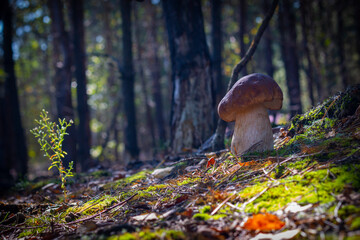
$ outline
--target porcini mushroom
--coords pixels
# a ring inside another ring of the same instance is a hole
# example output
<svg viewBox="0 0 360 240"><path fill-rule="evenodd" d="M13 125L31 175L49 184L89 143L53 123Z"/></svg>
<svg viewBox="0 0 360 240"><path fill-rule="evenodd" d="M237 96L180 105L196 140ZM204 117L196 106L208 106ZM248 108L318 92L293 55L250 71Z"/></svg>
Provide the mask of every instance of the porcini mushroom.
<svg viewBox="0 0 360 240"><path fill-rule="evenodd" d="M218 106L218 113L221 119L228 122L235 121L234 133L232 138L231 151L236 154L241 154L250 150L253 151L263 151L273 149L273 138L272 129L267 110L279 110L282 106L283 94L278 84L270 77L264 74L254 73L241 78L233 86L220 102Z"/></svg>

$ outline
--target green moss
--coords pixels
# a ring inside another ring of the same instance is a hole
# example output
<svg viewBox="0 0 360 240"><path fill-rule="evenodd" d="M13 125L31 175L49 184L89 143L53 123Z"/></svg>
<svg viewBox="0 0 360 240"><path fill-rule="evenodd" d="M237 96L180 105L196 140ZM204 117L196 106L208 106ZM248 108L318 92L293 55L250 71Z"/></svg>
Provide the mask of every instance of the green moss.
<svg viewBox="0 0 360 240"><path fill-rule="evenodd" d="M355 218L352 222L350 226L350 230L356 230L360 229L360 217L356 217L358 218Z"/></svg>
<svg viewBox="0 0 360 240"><path fill-rule="evenodd" d="M223 218L227 216L226 214L216 214L212 216L210 214L204 213L197 213L193 215L193 217L195 220L202 221L206 221L211 219L213 220L217 220Z"/></svg>
<svg viewBox="0 0 360 240"><path fill-rule="evenodd" d="M125 233L119 236L111 236L106 239L108 240L135 240L137 239L133 234L129 233Z"/></svg>
<svg viewBox="0 0 360 240"><path fill-rule="evenodd" d="M202 179L198 177L193 177L195 178L188 178L176 184L179 186L181 186L193 183L198 182Z"/></svg>
<svg viewBox="0 0 360 240"><path fill-rule="evenodd" d="M344 166L334 167L310 172L302 176L297 175L278 180L279 185L269 189L255 200L247 205L245 209L246 212L255 213L263 209L271 212L281 209L291 202L297 200L300 204L317 203L323 204L331 202L335 200L334 195L341 193L345 184L351 184L356 189L360 189L360 176L357 174L359 165ZM266 182L251 185L243 189L239 194L243 203L264 190L268 186ZM301 164L307 164L306 160L305 161L294 163L288 165L294 167L301 169Z"/></svg>
<svg viewBox="0 0 360 240"><path fill-rule="evenodd" d="M144 170L122 179L120 179L112 183L109 183L104 186L104 189L112 189L110 188L116 189L121 188L136 182L147 178L147 174L151 173L150 172L149 170Z"/></svg>
<svg viewBox="0 0 360 240"><path fill-rule="evenodd" d="M73 213L82 212L82 214L86 215L90 215L102 210L110 206L118 201L118 198L114 196L109 195L105 195L100 198L91 200L83 204L82 206L78 207L77 206L75 207L68 208L66 212L66 215L70 213L71 212Z"/></svg>
<svg viewBox="0 0 360 240"><path fill-rule="evenodd" d="M349 205L344 205L346 206L342 206L339 210L338 213L339 217L343 219L346 218L352 214L360 214L360 208L359 206Z"/></svg>
<svg viewBox="0 0 360 240"><path fill-rule="evenodd" d="M205 206L201 208L200 207L199 212L203 214L208 213L212 212L211 211L211 206Z"/></svg>
<svg viewBox="0 0 360 240"><path fill-rule="evenodd" d="M97 178L103 177L107 177L110 176L110 172L109 172L105 170L99 170L97 171L92 172L91 171L90 176Z"/></svg>
<svg viewBox="0 0 360 240"><path fill-rule="evenodd" d="M162 239L171 240L183 240L187 239L184 233L183 232L174 230L159 229L155 231L150 231L148 230L142 231L135 233L125 233L120 235L108 237L107 240L140 240L138 239L145 240L158 240Z"/></svg>

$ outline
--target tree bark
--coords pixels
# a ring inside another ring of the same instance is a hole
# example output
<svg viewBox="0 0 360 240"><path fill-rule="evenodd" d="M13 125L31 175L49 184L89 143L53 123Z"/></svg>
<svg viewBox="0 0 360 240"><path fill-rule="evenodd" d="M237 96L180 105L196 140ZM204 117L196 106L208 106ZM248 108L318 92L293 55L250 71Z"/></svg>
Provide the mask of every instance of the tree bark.
<svg viewBox="0 0 360 240"><path fill-rule="evenodd" d="M51 19L51 28L53 40L53 50L55 74L54 79L56 91L56 105L58 118L67 120L74 119L74 112L72 103L71 86L72 77L71 68L71 64L70 43L68 34L65 30L65 26L63 12L63 5L61 0L48 0L47 3L49 8ZM63 149L67 154L63 161L66 169L70 163L72 160L76 169L76 130L74 125L68 128L69 135L65 136L63 144Z"/></svg>
<svg viewBox="0 0 360 240"><path fill-rule="evenodd" d="M2 33L3 43L3 56L5 76L5 80L0 80L0 163L0 186L7 188L11 186L13 180L10 175L10 168L15 168L18 180L26 177L27 171L27 161L28 163L27 149L24 132L22 125L21 118L16 79L14 67L13 53L12 49L13 25L12 21L13 15L12 8L8 0L4 0L1 4L1 16L3 23L3 29Z"/></svg>
<svg viewBox="0 0 360 240"><path fill-rule="evenodd" d="M88 169L92 164L90 156L91 135L90 128L90 117L89 108L87 100L88 98L86 90L87 82L86 76L85 57L85 44L84 21L84 11L83 0L70 0L71 14L73 39L74 55L75 76L77 83L77 107L79 119L79 124L77 129L78 149L78 155L79 162L81 166L81 170L84 171Z"/></svg>
<svg viewBox="0 0 360 240"><path fill-rule="evenodd" d="M249 62L253 55L261 38L269 23L280 0L274 0L259 28L259 29L243 59L233 68L232 74L230 80L228 84L227 90L228 92L237 80L238 80L239 74L243 68ZM216 131L212 141L212 149L215 150L224 149L224 137L227 124L226 122L219 118L217 125Z"/></svg>
<svg viewBox="0 0 360 240"><path fill-rule="evenodd" d="M212 47L212 65L214 84L214 90L216 98L216 107L224 95L224 85L222 81L222 66L221 68L222 60L222 34L221 17L222 5L221 0L211 0L211 19L212 31L211 35Z"/></svg>
<svg viewBox="0 0 360 240"><path fill-rule="evenodd" d="M123 69L124 69L122 77L122 89L124 100L124 105L125 129L124 133L125 151L129 154L132 159L138 159L139 150L137 141L136 118L135 112L134 91L134 73L133 66L132 43L131 20L131 0L120 0L120 6L122 22L122 30L123 62Z"/></svg>
<svg viewBox="0 0 360 240"><path fill-rule="evenodd" d="M214 129L214 100L212 92L212 84L209 52L207 48L200 0L185 0L181 1L163 0L163 6L168 35L172 67L172 81L173 85L172 100L171 123L171 140L172 150L177 153L190 149L198 147L209 137Z"/></svg>
<svg viewBox="0 0 360 240"><path fill-rule="evenodd" d="M286 79L288 90L289 97L290 101L290 113L291 117L302 112L302 108L300 96L299 66L296 45L296 31L295 18L292 6L292 2L288 0L284 0L280 2L279 13L279 26L281 42L281 47L282 57L284 62L286 74Z"/></svg>

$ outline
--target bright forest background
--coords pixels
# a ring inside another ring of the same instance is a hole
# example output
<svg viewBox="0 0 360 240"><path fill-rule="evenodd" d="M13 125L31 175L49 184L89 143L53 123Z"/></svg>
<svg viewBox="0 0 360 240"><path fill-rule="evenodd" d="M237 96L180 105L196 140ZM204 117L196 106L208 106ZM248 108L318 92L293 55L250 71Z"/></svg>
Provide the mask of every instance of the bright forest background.
<svg viewBox="0 0 360 240"><path fill-rule="evenodd" d="M74 119L75 124L69 131L64 147L68 153L67 158L75 161L78 171L84 171L101 163L107 166L131 166L140 162L162 161L166 155L195 151L215 132L217 119L217 104L224 94L234 66L243 58L271 4L270 0L196 0L173 1L87 0L3 0L1 4L0 41L1 45L0 56L0 160L1 178L15 180L27 176L34 178L46 172L47 163L35 139L30 133L42 109L46 109L54 121L58 118ZM258 72L270 75L277 81L284 93L284 107L271 118L274 124L283 125L294 115L305 111L338 91L345 90L348 86L360 83L360 0L281 0L252 58L240 75ZM199 125L182 125L186 102L197 111L198 106L190 102L203 103L203 119L186 120ZM191 95L192 80L199 86L210 86L212 91L196 90L201 97Z"/></svg>

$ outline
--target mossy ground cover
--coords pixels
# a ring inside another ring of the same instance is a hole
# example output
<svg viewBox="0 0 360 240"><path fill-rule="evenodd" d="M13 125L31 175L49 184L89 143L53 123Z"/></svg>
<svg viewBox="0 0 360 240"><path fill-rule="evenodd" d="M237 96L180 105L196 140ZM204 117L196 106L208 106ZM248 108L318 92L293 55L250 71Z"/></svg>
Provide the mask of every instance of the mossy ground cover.
<svg viewBox="0 0 360 240"><path fill-rule="evenodd" d="M205 155L215 158L215 164L208 168L202 163L204 155L191 155L191 161L180 161L169 175L160 179L153 177L151 169L139 171L117 180L113 179L111 170L104 170L84 175L79 175L69 182L69 203L63 204L59 183L51 180L33 184L29 182L18 186L21 191L2 201L0 225L1 236L30 239L36 238L119 239L250 239L260 233L261 227L256 231L247 229L244 224L255 214L269 213L277 216L283 227L264 232L273 236L280 233L293 234L292 239L321 239L321 235L328 239L337 239L342 236L346 239L360 239L360 115L356 110L360 103L358 97L353 95L357 90L349 90L348 92L334 96L306 113L296 117L275 136L275 150L261 153L249 153L243 156L237 156L225 151ZM9 202L16 202L11 208Z"/></svg>

